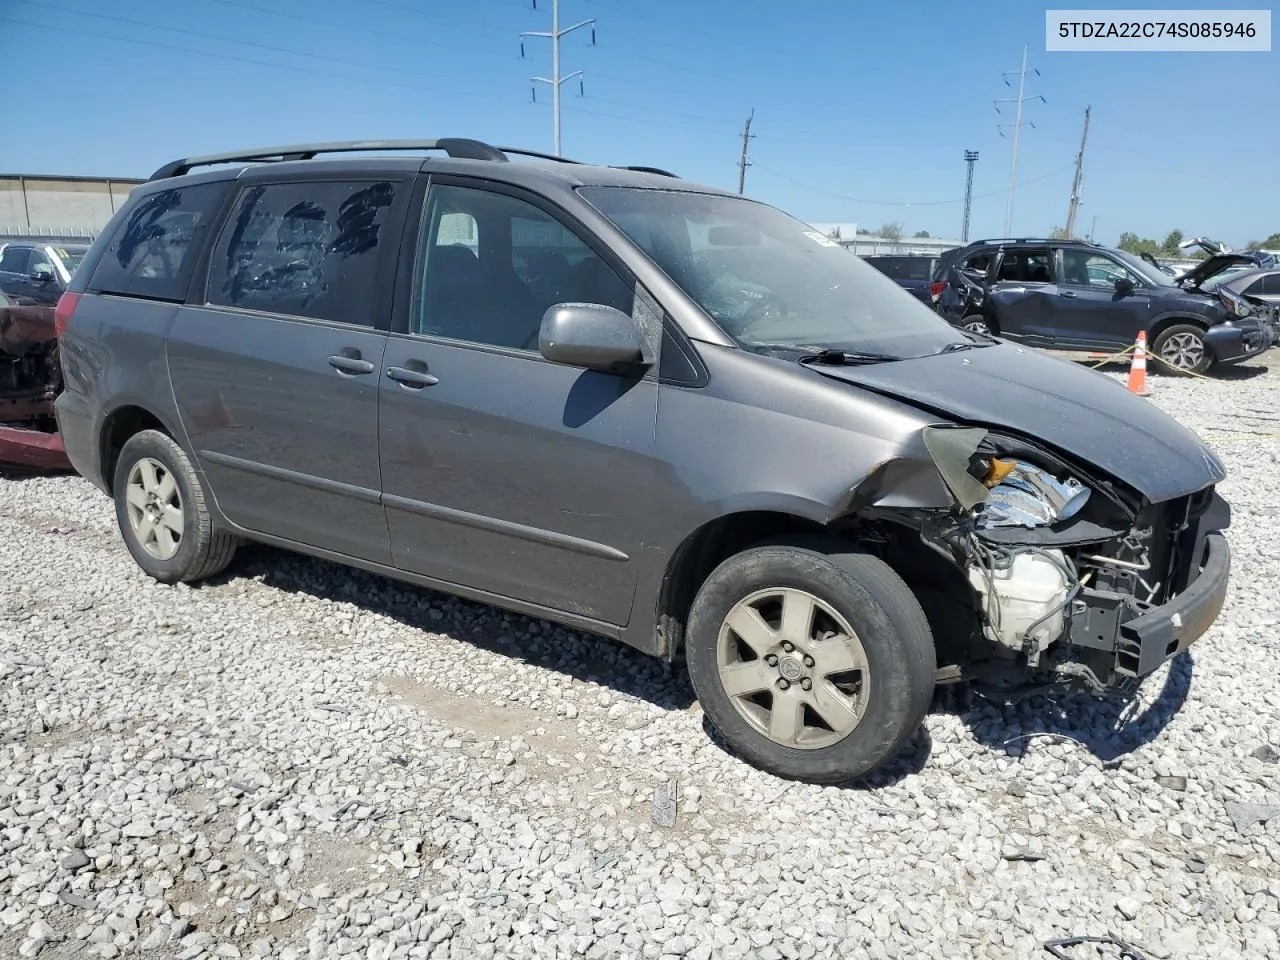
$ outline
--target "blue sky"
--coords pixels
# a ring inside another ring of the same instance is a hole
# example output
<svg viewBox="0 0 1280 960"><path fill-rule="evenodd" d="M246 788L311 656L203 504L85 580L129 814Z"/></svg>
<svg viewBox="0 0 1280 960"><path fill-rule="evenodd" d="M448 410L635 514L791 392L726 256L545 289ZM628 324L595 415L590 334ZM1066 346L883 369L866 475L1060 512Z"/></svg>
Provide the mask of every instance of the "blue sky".
<svg viewBox="0 0 1280 960"><path fill-rule="evenodd" d="M1040 233L1064 222L1085 104L1093 107L1078 228L1112 244L1123 229L1159 238L1174 227L1241 245L1280 230L1279 53L1045 53L1045 5L1022 2L814 2L788 5L764 0L561 0L562 25L596 17L595 46L588 28L563 40L562 71L585 70L582 97L576 82L564 85L562 152L577 159L662 166L698 181L735 188L742 121L755 108L747 192L810 221L902 222L908 230L958 237L964 188L963 150L978 149L971 236L1002 234L1011 150L991 100L1015 95L1001 74L1018 67L1024 42L1030 46L1027 93L1047 98L1027 104L1019 160L1013 227L1016 234ZM381 137L462 136L550 151L553 145L549 89L540 84L533 104L529 76L550 74L550 42L530 38L521 59L519 32L549 29L552 0L393 0L0 0L0 72L12 94L27 77L27 97L11 98L0 172L144 176L173 157L290 142Z"/></svg>

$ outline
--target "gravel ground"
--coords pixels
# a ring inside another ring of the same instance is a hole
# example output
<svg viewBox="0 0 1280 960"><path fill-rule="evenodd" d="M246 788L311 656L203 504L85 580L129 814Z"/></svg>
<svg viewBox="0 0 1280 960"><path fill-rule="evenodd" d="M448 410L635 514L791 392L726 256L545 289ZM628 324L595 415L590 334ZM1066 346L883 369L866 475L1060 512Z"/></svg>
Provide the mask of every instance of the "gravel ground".
<svg viewBox="0 0 1280 960"><path fill-rule="evenodd" d="M1007 711L953 692L941 697L909 752L869 785L821 788L776 780L741 763L709 734L683 675L620 645L270 549L246 548L225 578L198 588L157 586L137 570L118 539L109 501L80 478L0 479L0 956L83 957L497 957L1038 957L1050 937L1112 934L1159 958L1280 956L1280 817L1253 823L1248 804L1280 804L1280 626L1280 350L1220 383L1152 377L1153 400L1215 443L1228 464L1235 574L1222 618L1192 652L1155 676L1127 710L1083 698L1035 699ZM678 815L670 828L651 820L654 789L678 782Z"/></svg>

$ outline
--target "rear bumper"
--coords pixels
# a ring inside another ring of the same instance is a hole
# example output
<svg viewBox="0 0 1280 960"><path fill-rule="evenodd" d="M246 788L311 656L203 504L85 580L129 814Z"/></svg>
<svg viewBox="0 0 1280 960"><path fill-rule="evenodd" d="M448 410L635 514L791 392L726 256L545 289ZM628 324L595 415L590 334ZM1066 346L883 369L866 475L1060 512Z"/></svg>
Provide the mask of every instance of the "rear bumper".
<svg viewBox="0 0 1280 960"><path fill-rule="evenodd" d="M106 486L101 475L93 422L87 406L76 394L64 389L54 401L54 412L70 466L100 489L106 492Z"/></svg>
<svg viewBox="0 0 1280 960"><path fill-rule="evenodd" d="M15 466L26 469L43 470L63 470L71 468L60 433L50 433L36 430L4 426L0 425L0 466Z"/></svg>
<svg viewBox="0 0 1280 960"><path fill-rule="evenodd" d="M1270 324L1261 322L1255 318L1248 318L1211 327L1205 334L1205 344L1219 364L1237 363L1259 355L1273 346L1273 336Z"/></svg>
<svg viewBox="0 0 1280 960"><path fill-rule="evenodd" d="M1230 548L1222 531L1206 534L1202 566L1199 574L1180 595L1168 602L1120 625L1116 654L1117 673L1140 678L1146 676L1185 650L1206 633L1218 617L1226 597L1231 563Z"/></svg>

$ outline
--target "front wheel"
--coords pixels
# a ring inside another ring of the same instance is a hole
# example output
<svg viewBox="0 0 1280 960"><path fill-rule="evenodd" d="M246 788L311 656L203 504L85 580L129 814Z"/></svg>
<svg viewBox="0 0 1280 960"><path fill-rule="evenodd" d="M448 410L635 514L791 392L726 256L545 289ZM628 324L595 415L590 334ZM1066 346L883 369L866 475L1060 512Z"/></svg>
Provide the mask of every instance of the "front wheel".
<svg viewBox="0 0 1280 960"><path fill-rule="evenodd" d="M864 777L893 757L922 722L933 693L936 658L930 629L920 605L906 584L882 561L839 539L820 537L765 544L728 558L706 579L693 604L687 631L686 658L693 687L711 723L741 756L769 773L815 783L834 783Z"/></svg>
<svg viewBox="0 0 1280 960"><path fill-rule="evenodd" d="M1204 339L1205 330L1190 324L1178 324L1167 328L1160 332L1152 345L1152 351L1159 359L1161 367L1166 371L1178 374L1204 374L1212 365L1213 361Z"/></svg>

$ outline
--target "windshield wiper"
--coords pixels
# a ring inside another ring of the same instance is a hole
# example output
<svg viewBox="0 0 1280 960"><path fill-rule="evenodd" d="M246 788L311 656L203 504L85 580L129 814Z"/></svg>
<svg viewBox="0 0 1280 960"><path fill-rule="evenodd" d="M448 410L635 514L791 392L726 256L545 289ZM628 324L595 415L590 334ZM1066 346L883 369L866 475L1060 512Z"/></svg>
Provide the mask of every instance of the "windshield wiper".
<svg viewBox="0 0 1280 960"><path fill-rule="evenodd" d="M974 348L975 344L972 342L954 342L943 345L936 353L943 354L957 352Z"/></svg>
<svg viewBox="0 0 1280 960"><path fill-rule="evenodd" d="M824 349L815 353L809 354L799 358L798 363L814 363L834 365L852 365L896 361L902 358L885 354L865 352L860 352L831 349Z"/></svg>

